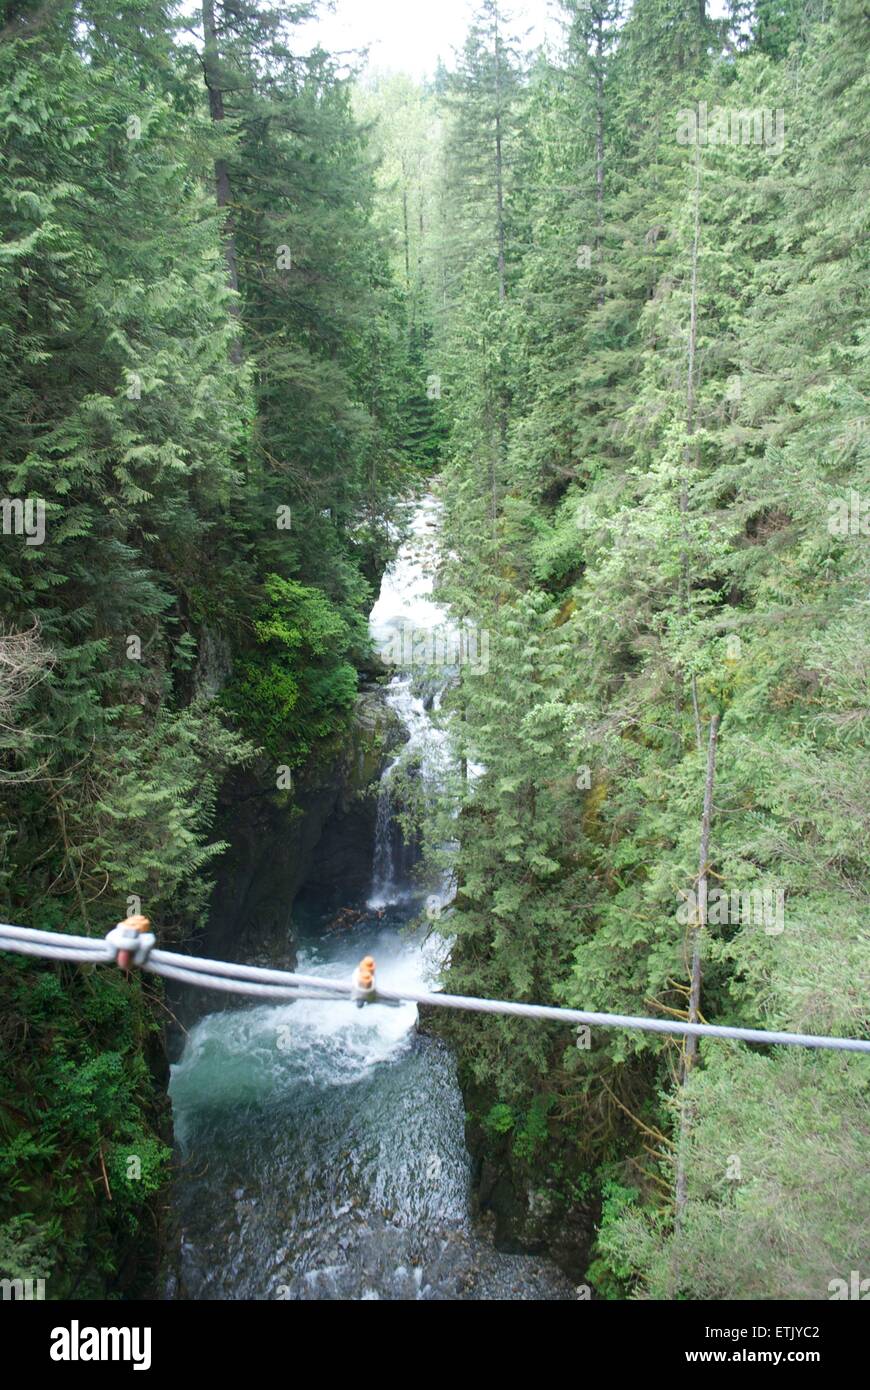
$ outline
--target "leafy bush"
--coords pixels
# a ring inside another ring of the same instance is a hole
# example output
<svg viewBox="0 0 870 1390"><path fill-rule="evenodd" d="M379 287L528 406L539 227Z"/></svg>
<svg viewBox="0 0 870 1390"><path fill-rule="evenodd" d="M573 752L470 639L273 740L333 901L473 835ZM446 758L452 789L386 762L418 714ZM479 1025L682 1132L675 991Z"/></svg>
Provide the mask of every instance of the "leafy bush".
<svg viewBox="0 0 870 1390"><path fill-rule="evenodd" d="M270 605L254 626L262 649L239 661L234 679L223 695L223 703L278 762L294 767L304 763L316 741L327 737L345 725L357 691L357 671L347 658L355 639L350 626L322 591L272 574L265 585Z"/></svg>
<svg viewBox="0 0 870 1390"><path fill-rule="evenodd" d="M484 1125L492 1134L506 1134L515 1126L516 1118L510 1106L504 1103L495 1103L483 1120Z"/></svg>

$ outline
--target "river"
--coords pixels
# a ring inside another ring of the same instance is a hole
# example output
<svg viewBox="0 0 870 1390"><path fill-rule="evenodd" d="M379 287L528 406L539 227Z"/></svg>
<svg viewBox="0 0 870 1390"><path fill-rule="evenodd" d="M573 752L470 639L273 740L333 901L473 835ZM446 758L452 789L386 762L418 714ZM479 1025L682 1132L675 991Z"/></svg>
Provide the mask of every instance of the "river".
<svg viewBox="0 0 870 1390"><path fill-rule="evenodd" d="M180 1243L166 1296L195 1299L390 1300L477 1299L565 1299L573 1296L567 1280L544 1258L499 1253L470 1217L471 1162L465 1146L463 1104L453 1056L441 1041L418 1032L416 1006L355 1008L351 1003L301 1000L290 1004L222 1008L195 1023L172 1073L171 1090L179 1172L172 1196ZM433 726L425 699L406 670L397 672L383 694L404 725L409 740L382 774L370 889L351 930L329 927L335 908L303 894L293 918L300 972L346 979L364 954L373 954L383 987L430 988L438 982L438 938L412 928L444 894L413 882L409 853L392 813L391 781L400 760L413 755L424 779L438 777L445 754L442 732ZM438 527L438 503L431 495L414 505L407 539L387 572L369 622L380 649L402 624L417 631L444 623L444 613L431 598Z"/></svg>

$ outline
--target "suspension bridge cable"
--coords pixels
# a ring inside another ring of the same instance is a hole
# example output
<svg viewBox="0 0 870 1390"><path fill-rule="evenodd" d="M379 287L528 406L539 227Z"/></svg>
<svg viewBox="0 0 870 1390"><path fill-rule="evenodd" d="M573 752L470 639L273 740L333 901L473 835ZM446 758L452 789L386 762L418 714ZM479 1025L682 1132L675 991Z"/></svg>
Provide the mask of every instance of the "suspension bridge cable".
<svg viewBox="0 0 870 1390"><path fill-rule="evenodd" d="M227 978L223 975L209 974L176 967L163 961L155 962L151 959L143 967L146 971L180 982L211 990L264 999L289 1000L304 998L346 1002L350 995L350 986L346 994L332 992L301 989L292 985L262 984L247 980Z"/></svg>
<svg viewBox="0 0 870 1390"><path fill-rule="evenodd" d="M271 997L283 997L289 985L306 987L317 991L317 997L350 996L351 984L320 977L214 960L155 949L151 949L147 957L147 965L152 972L217 990L222 988L217 977L227 977L237 981L252 982L280 987L280 993ZM95 962L110 962L116 959L117 951L106 940L68 935L30 928L0 924L0 949L21 953L65 959L91 960ZM253 988L248 992L253 996L265 994L263 990Z"/></svg>
<svg viewBox="0 0 870 1390"><path fill-rule="evenodd" d="M224 962L155 949L150 952L149 960L194 971L198 974L208 974L283 986L289 981L301 985L342 994L349 993L351 987L346 982L272 969Z"/></svg>
<svg viewBox="0 0 870 1390"><path fill-rule="evenodd" d="M208 959L153 949L154 937L146 933L147 919L137 917L119 925L102 940L0 924L0 949L44 958L99 963L117 962L127 969L128 960L153 973L196 987L253 997L290 1001L302 998L331 1002L396 1006L403 1003L588 1026L631 1029L661 1034L706 1037L763 1044L870 1053L870 1040L774 1031L594 1012L550 1006L417 991L381 989L374 982L374 962L367 956L350 982Z"/></svg>
<svg viewBox="0 0 870 1390"><path fill-rule="evenodd" d="M852 1039L706 1024L695 1024L637 1016L601 1013L564 1008L435 993L395 992L378 988L377 998L444 1007L457 1010L542 1019L579 1025L632 1029L665 1034L704 1036L774 1045L797 1045L811 1048L852 1051L870 1053L870 1040Z"/></svg>

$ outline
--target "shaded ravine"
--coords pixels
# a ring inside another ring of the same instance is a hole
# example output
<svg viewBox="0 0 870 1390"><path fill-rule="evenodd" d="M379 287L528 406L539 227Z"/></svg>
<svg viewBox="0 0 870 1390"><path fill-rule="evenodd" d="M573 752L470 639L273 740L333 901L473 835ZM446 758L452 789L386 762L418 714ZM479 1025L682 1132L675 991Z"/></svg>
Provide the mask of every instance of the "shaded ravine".
<svg viewBox="0 0 870 1390"><path fill-rule="evenodd" d="M166 1296L197 1299L563 1299L573 1297L568 1280L546 1260L498 1253L474 1228L469 1216L471 1164L465 1145L463 1103L452 1055L442 1042L417 1032L417 1009L302 1001L290 1004L224 1008L196 1022L172 1074L171 1090L179 1165L173 1200L179 1247ZM408 741L384 773L380 791L371 891L352 930L330 926L336 899L302 893L293 914L300 971L345 979L364 953L376 956L379 982L390 988L433 986L439 969L432 942L407 927L420 919L426 892L409 877L413 851L404 843L393 816L392 781L401 760L413 758L423 779L438 777L444 745L408 672L399 672L383 692L407 730ZM381 649L400 625L420 630L444 620L431 596L438 503L427 497L413 511L409 539L386 574L371 619L372 636Z"/></svg>

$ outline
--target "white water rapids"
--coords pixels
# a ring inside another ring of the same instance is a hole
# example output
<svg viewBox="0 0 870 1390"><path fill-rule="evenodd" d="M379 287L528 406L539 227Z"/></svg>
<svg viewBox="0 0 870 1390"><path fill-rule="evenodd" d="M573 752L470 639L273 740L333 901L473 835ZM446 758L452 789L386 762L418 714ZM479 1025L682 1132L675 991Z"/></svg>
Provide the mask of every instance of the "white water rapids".
<svg viewBox="0 0 870 1390"><path fill-rule="evenodd" d="M382 776L378 804L372 883L368 906L374 910L406 900L414 891L409 881L402 842L392 814L393 781L398 766L417 759L424 784L434 787L442 776L446 754L445 732L432 724L423 695L415 687L415 670L406 668L392 677L384 697L404 726L408 741L400 748ZM387 660L394 651L412 652L420 648L427 634L444 634L450 630L444 611L431 597L436 562L440 508L435 498L426 496L412 513L409 539L383 577L380 595L370 614L369 625L375 647ZM432 698L433 708L438 709L446 673L442 672Z"/></svg>

